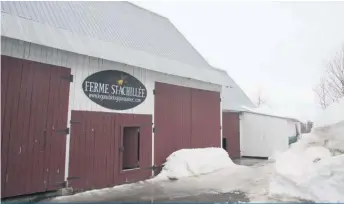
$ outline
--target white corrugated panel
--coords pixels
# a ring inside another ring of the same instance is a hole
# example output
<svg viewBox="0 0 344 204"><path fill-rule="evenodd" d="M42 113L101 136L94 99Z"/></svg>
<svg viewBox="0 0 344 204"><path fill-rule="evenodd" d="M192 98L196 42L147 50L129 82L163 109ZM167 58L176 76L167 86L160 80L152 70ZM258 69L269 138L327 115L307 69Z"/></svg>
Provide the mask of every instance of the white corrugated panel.
<svg viewBox="0 0 344 204"><path fill-rule="evenodd" d="M289 145L288 138L292 136L296 136L296 132L300 127L300 123L292 120L280 118L258 114L245 112L240 116L240 124L241 128L240 139L241 156L262 157L267 157L274 156L274 154L282 152L288 149Z"/></svg>
<svg viewBox="0 0 344 204"><path fill-rule="evenodd" d="M1 35L7 37L21 40L33 43L97 58L110 60L168 74L190 78L215 84L221 84L228 85L228 80L223 73L211 68L210 66L167 19L131 4L124 2L50 2L1 2L2 8L2 26Z"/></svg>
<svg viewBox="0 0 344 204"><path fill-rule="evenodd" d="M170 59L179 61L196 66L208 66L208 64L202 57L178 31L168 19L136 6L127 2L68 2L43 1L27 2L8 2L1 2L1 12L7 14L34 21L38 23L69 31L78 35L86 36L98 39L104 41L114 42L120 45L134 49L157 55Z"/></svg>

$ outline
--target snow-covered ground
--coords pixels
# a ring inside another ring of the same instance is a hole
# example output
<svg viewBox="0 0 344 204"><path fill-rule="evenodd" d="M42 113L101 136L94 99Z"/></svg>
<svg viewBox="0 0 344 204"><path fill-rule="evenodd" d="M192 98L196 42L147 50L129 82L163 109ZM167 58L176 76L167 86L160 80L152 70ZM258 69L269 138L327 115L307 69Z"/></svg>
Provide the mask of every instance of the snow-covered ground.
<svg viewBox="0 0 344 204"><path fill-rule="evenodd" d="M275 167L276 172L273 176L270 185L270 196L277 197L295 197L310 200L317 202L344 202L344 97L339 102L332 105L323 112L315 122L314 128L311 133L305 135L287 151L275 157L276 162Z"/></svg>
<svg viewBox="0 0 344 204"><path fill-rule="evenodd" d="M51 201L56 202L85 202L118 201L130 197L135 197L139 201L150 201L171 198L186 197L192 195L218 194L232 192L244 192L251 202L276 202L280 201L293 202L302 202L306 200L321 202L344 202L344 98L339 103L332 105L323 113L315 123L314 128L310 134L303 135L302 139L294 144L289 150L273 157L274 164L269 160L253 166L245 166L234 164L222 148L186 149L177 151L170 155L161 173L155 178L134 184L129 184L98 190L89 191L73 195L56 198Z"/></svg>
<svg viewBox="0 0 344 204"><path fill-rule="evenodd" d="M165 198L176 198L185 197L193 195L216 194L226 193L236 191L244 192L245 196L249 197L251 201L269 201L267 197L268 191L269 175L271 175L273 169L270 163L267 162L251 167L234 164L228 156L227 152L220 148L207 148L203 149L190 149L180 150L170 155L161 173L155 178L134 184L129 184L98 190L94 190L76 194L71 196L64 196L53 199L52 202L89 202L112 201L117 201L126 196L139 197L142 201L157 200Z"/></svg>

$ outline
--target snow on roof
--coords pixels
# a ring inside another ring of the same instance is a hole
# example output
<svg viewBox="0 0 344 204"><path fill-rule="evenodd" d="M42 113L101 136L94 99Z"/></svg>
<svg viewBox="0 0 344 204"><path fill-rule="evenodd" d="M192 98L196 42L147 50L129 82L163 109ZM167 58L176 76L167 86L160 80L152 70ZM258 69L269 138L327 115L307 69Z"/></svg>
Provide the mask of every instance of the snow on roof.
<svg viewBox="0 0 344 204"><path fill-rule="evenodd" d="M194 79L216 84L228 85L228 79L220 72L214 70L173 25L168 19L127 2L96 2L80 1L76 2L66 1L1 1L1 35L7 37L80 54L119 62L151 70Z"/></svg>
<svg viewBox="0 0 344 204"><path fill-rule="evenodd" d="M222 86L222 100L223 104L222 105L222 109L225 111L241 111L245 110L241 107L244 106L250 108L256 108L256 107L250 99L244 92L236 83L227 73L225 73L228 81L230 85L226 86Z"/></svg>
<svg viewBox="0 0 344 204"><path fill-rule="evenodd" d="M244 106L241 106L243 112L248 112L263 115L274 117L282 118L287 119L293 120L301 122L301 120L296 117L288 115L289 114L281 113L277 112L273 110L272 109L265 106L264 107L252 108Z"/></svg>

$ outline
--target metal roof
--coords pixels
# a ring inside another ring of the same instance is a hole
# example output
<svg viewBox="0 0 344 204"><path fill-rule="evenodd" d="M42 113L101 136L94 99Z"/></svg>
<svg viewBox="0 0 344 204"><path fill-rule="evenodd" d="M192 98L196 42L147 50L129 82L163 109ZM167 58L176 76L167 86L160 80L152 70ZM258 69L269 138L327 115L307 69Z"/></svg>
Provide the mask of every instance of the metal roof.
<svg viewBox="0 0 344 204"><path fill-rule="evenodd" d="M127 2L91 2L87 1L79 2L64 1L59 2L55 1L36 1L32 2L28 1L23 2L11 1L1 1L1 12L16 16L43 24L69 31L79 35L86 36L105 41L118 43L120 45L134 49L186 63L195 66L208 66L208 64L201 56L167 19Z"/></svg>
<svg viewBox="0 0 344 204"><path fill-rule="evenodd" d="M122 63L164 73L198 80L220 85L229 83L223 75L215 71L210 66L201 56L167 19L127 2L73 2L51 1L19 2L1 1L1 36L16 39L36 44L94 57Z"/></svg>
<svg viewBox="0 0 344 204"><path fill-rule="evenodd" d="M255 108L247 107L243 105L242 107L242 111L240 112L244 112L256 114L266 116L273 117L277 118L290 120L300 122L302 121L296 117L290 116L285 114L277 113L270 109L263 108L257 107L259 108Z"/></svg>
<svg viewBox="0 0 344 204"><path fill-rule="evenodd" d="M243 111L242 105L243 106L251 108L255 108L256 107L246 94L243 91L230 76L226 73L227 81L232 85L226 86L222 86L222 100L223 104L222 105L222 109L225 111Z"/></svg>
<svg viewBox="0 0 344 204"><path fill-rule="evenodd" d="M225 97L229 102L225 103L225 109L238 107L244 105L251 107L252 103L240 88L225 71L211 67L174 26L168 19L127 2L95 2L41 1L1 1L1 35L6 37L76 53L140 67L150 70L207 82L224 86ZM225 87L235 87L229 90Z"/></svg>

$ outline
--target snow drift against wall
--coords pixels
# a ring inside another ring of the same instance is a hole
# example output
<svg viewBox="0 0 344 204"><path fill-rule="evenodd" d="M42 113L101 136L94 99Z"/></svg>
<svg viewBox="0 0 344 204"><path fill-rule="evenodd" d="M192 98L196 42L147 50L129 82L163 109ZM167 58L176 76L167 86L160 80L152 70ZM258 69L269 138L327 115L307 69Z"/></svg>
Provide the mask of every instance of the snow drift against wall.
<svg viewBox="0 0 344 204"><path fill-rule="evenodd" d="M235 165L229 157L227 152L221 148L201 148L197 149L185 149L179 150L173 153L167 158L163 168L160 174L156 176L153 180L168 179L178 179L183 177L198 176L204 174L210 173L221 169Z"/></svg>
<svg viewBox="0 0 344 204"><path fill-rule="evenodd" d="M344 97L339 102L334 104L326 109L315 122L315 125L311 133L303 136L301 140L296 143L287 151L276 157L275 168L276 172L270 184L270 195L275 196L285 196L296 197L317 202L344 202Z"/></svg>

